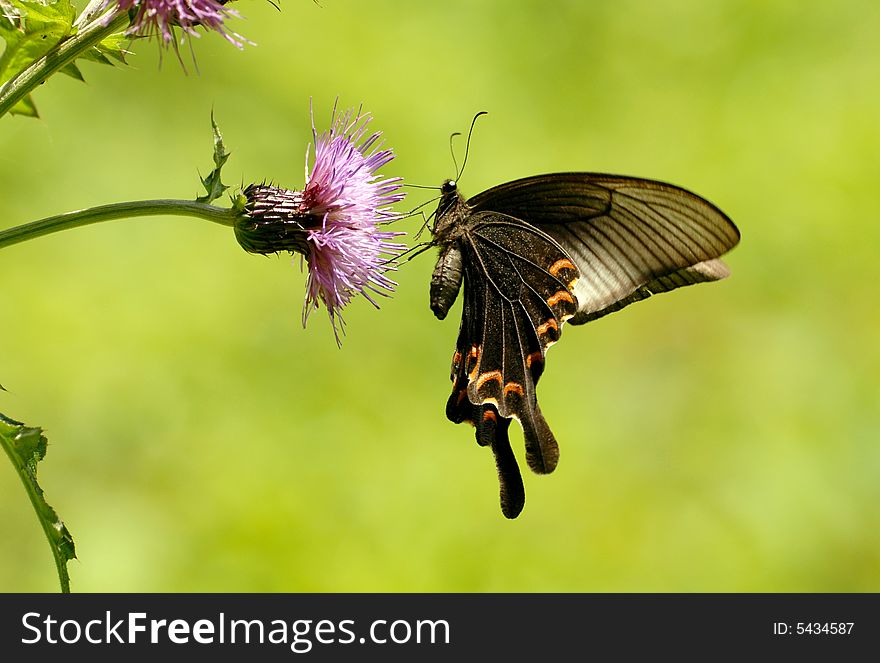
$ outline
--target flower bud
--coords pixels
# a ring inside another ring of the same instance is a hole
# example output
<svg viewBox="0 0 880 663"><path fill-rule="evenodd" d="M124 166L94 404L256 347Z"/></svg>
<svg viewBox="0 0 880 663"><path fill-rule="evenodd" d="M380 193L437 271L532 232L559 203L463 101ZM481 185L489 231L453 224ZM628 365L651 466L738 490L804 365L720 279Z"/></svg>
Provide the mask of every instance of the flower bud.
<svg viewBox="0 0 880 663"><path fill-rule="evenodd" d="M251 184L243 192L246 199L244 213L236 223L234 229L236 238L241 246L250 253L268 254L286 251L308 255L308 229L321 226L322 216L311 214L303 206L303 193L265 184Z"/></svg>

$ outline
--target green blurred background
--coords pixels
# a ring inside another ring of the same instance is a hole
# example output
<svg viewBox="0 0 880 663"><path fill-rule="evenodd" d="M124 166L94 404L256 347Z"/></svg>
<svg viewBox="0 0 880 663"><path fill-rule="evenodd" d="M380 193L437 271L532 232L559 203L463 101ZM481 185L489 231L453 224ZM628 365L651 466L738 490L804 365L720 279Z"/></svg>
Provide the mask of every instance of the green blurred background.
<svg viewBox="0 0 880 663"><path fill-rule="evenodd" d="M232 185L270 179L293 188L302 185L311 95L321 127L337 94L342 105L365 104L399 156L385 172L428 186L454 174L447 141L481 109L491 113L477 127L462 188L467 195L515 177L560 170L598 170L662 179L686 186L716 202L740 225L744 240L729 257L731 279L654 298L583 328L570 328L552 352L539 391L543 410L561 444L561 465L547 478L526 474L527 506L516 522L500 516L492 454L474 444L472 429L446 422L444 409L460 304L443 324L433 318L426 299L433 256L425 254L398 272L399 292L377 311L361 300L347 309L348 335L338 350L323 310L299 325L305 277L287 256L263 259L241 252L228 229L192 219L159 218L112 222L3 249L0 363L0 411L48 431L49 455L40 468L41 485L75 536L79 560L70 564L73 591L880 591L880 309L876 290L880 277L880 9L875 2L431 2L285 0L280 14L267 3L244 0L233 28L258 44L239 52L214 34L194 41L199 71L184 74L172 55L160 65L156 44L136 43L129 70L85 64L86 84L56 76L35 93L42 120L5 117L0 122L3 227L95 204L158 197L193 198L211 159L209 114L214 111L233 155L224 172ZM15 473L0 461L0 590L57 591L52 558ZM428 199L432 192L411 190L404 210Z"/></svg>

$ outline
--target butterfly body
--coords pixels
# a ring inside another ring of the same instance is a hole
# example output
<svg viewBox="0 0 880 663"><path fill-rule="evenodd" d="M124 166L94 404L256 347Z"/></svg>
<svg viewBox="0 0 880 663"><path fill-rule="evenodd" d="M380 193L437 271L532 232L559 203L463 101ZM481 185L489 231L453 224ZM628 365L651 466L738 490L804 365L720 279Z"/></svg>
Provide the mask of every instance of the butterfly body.
<svg viewBox="0 0 880 663"><path fill-rule="evenodd" d="M437 318L443 320L457 297L463 277L463 256L459 243L467 231L467 204L452 180L447 180L441 188L442 194L432 231L433 243L441 247L441 253L431 279L430 302L431 308Z"/></svg>
<svg viewBox="0 0 880 663"><path fill-rule="evenodd" d="M732 222L712 204L681 188L656 181L591 173L562 173L526 178L503 184L465 201L453 180L444 181L431 235L441 252L431 280L431 310L443 320L462 289L464 301L460 328L452 363L453 391L447 403L446 416L455 423L468 422L475 426L478 444L493 448L500 483L502 513L513 519L525 505L523 482L508 437L510 419L517 419L523 427L528 465L536 473L552 473L558 460L558 445L539 408L535 390L545 364L546 350L561 338L563 323L583 324L654 294L699 282L721 279L729 273L718 257L738 242L739 234Z"/></svg>

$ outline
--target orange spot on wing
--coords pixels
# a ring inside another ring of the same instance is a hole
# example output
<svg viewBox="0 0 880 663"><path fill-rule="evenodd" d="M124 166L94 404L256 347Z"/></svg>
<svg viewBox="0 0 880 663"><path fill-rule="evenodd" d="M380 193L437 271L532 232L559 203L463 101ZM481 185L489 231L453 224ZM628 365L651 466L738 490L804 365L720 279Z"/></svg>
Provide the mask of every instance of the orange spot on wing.
<svg viewBox="0 0 880 663"><path fill-rule="evenodd" d="M550 329L558 330L558 325L555 318L550 318L548 321L540 325L536 330L537 334L540 336L545 334Z"/></svg>
<svg viewBox="0 0 880 663"><path fill-rule="evenodd" d="M508 382L504 387L504 392L505 396L508 392L516 393L523 397L524 393L523 387L520 384L512 382Z"/></svg>
<svg viewBox="0 0 880 663"><path fill-rule="evenodd" d="M457 374L461 366L461 362L462 356L460 352L456 350L453 357L450 377L453 382L456 382L457 378Z"/></svg>
<svg viewBox="0 0 880 663"><path fill-rule="evenodd" d="M483 419L485 421L497 421L496 415L494 411L490 409L484 410Z"/></svg>
<svg viewBox="0 0 880 663"><path fill-rule="evenodd" d="M472 361L472 367L470 371L468 376L471 381L475 379L477 373L479 362L478 360L480 351L479 346L475 345L471 347L468 357L468 361L469 365Z"/></svg>
<svg viewBox="0 0 880 663"><path fill-rule="evenodd" d="M502 376L500 371L494 370L485 373L479 376L476 382L476 387L478 390L487 382L493 380L497 380L501 385L502 381Z"/></svg>
<svg viewBox="0 0 880 663"><path fill-rule="evenodd" d="M552 307L560 301L566 301L573 304L575 303L574 299L571 294L566 290L560 290L548 299L547 300L548 305Z"/></svg>
<svg viewBox="0 0 880 663"><path fill-rule="evenodd" d="M548 270L553 276L557 276L558 272L564 269L570 269L576 272L578 271L576 266L570 260L566 259L560 259L555 262Z"/></svg>
<svg viewBox="0 0 880 663"><path fill-rule="evenodd" d="M527 367L531 369L532 363L536 362L543 363L543 356L541 352L533 352L527 356L526 361Z"/></svg>

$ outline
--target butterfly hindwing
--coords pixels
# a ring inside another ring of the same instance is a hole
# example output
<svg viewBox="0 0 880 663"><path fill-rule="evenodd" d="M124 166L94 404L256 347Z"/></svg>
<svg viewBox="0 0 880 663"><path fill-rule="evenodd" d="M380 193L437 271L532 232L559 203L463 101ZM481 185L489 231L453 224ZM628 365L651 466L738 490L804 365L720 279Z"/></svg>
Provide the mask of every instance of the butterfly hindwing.
<svg viewBox="0 0 880 663"><path fill-rule="evenodd" d="M559 338L563 322L575 313L576 301L570 289L577 279L577 272L559 245L540 231L517 219L493 213L480 213L472 216L461 240L464 269L464 311L454 365L454 387L451 420L475 416L467 407L463 390L467 392L467 403L478 406L491 405L503 419L517 418L523 427L529 467L536 473L549 473L555 468L558 458L558 446L537 404L535 387L543 369L546 349Z"/></svg>
<svg viewBox="0 0 880 663"><path fill-rule="evenodd" d="M468 397L469 375L473 372L483 342L484 290L465 287L464 300L460 329L452 364L453 389L446 407L447 417L455 423L469 422L474 425L478 444L490 447L494 455L500 488L500 500L502 512L507 518L516 518L524 507L525 495L522 477L510 444L508 433L511 419L500 416L496 407L490 403L475 406ZM472 273L468 279L468 283L478 278Z"/></svg>

